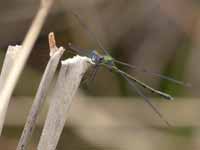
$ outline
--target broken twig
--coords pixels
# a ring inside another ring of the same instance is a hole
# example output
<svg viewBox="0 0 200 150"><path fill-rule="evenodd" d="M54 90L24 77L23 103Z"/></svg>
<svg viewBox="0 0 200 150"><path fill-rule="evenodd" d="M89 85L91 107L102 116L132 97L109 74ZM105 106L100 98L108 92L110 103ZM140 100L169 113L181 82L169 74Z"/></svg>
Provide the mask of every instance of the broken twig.
<svg viewBox="0 0 200 150"><path fill-rule="evenodd" d="M48 92L49 87L53 78L57 67L64 50L62 47L58 48L56 47L55 42L54 34L50 32L49 37L49 44L51 56L44 73L41 81L31 108L23 131L19 142L17 148L17 150L26 150L29 142L31 138L35 128L38 115L39 115L40 110L41 110L45 100L46 96Z"/></svg>
<svg viewBox="0 0 200 150"><path fill-rule="evenodd" d="M75 56L75 57L71 59L67 59L66 61L62 61L62 65L57 81L53 95L50 102L51 102L50 106L42 133L38 146L37 150L55 150L58 142L65 123L71 104L75 94L79 86L81 80L84 74L89 67L92 63L90 59L86 57Z"/></svg>

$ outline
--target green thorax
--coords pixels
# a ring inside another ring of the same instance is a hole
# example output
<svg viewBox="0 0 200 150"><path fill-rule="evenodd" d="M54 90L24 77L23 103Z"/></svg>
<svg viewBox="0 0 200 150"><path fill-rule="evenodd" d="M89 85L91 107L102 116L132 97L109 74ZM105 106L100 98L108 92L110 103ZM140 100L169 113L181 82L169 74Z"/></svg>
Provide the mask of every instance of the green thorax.
<svg viewBox="0 0 200 150"><path fill-rule="evenodd" d="M109 65L113 65L114 63L114 59L110 56L108 55L104 55L103 58L104 58L102 63L108 64Z"/></svg>

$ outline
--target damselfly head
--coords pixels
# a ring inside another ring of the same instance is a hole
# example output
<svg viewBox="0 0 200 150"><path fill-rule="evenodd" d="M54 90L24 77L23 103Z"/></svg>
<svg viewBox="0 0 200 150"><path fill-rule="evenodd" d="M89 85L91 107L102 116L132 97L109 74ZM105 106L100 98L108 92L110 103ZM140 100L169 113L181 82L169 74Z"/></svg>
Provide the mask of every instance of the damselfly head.
<svg viewBox="0 0 200 150"><path fill-rule="evenodd" d="M89 56L91 59L95 64L99 64L103 61L104 57L99 54L98 53L96 50L93 50Z"/></svg>

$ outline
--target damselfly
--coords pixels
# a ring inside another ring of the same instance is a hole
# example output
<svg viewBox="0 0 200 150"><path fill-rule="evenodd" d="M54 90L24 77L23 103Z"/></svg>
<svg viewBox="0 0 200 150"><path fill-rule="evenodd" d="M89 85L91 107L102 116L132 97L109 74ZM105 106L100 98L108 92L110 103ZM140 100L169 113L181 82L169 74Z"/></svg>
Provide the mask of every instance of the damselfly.
<svg viewBox="0 0 200 150"><path fill-rule="evenodd" d="M106 67L107 68L120 74L129 84L135 91L138 95L142 97L145 101L165 123L169 126L171 126L170 125L160 112L150 101L148 97L144 95L144 94L141 90L137 85L148 90L153 93L158 95L164 98L164 99L171 100L174 98L168 94L155 89L146 84L127 73L118 68L116 65L117 64L131 68L136 70L137 71L148 73L154 76L156 76L169 81L173 82L177 84L186 86L190 86L190 84L182 82L166 76L151 72L149 70L141 68L137 68L137 67L124 62L119 61L112 57L109 53L104 47L100 41L96 36L88 27L77 13L70 11L77 19L81 25L90 35L103 51L105 53L103 54L98 53L96 50L91 51L91 53L87 55L83 54L83 50L82 50L78 47L75 46L70 43L68 45L70 49L81 55L83 55L89 57L95 65L94 68L92 78L95 77L96 73L100 66Z"/></svg>

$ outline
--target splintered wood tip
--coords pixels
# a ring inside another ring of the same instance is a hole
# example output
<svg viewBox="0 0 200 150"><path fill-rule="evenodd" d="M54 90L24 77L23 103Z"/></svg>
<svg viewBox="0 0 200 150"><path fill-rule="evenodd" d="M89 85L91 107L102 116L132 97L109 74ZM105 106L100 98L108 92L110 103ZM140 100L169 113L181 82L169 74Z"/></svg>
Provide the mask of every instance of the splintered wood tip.
<svg viewBox="0 0 200 150"><path fill-rule="evenodd" d="M56 46L55 36L53 32L50 32L48 36L49 42L49 47L50 49L54 49Z"/></svg>
<svg viewBox="0 0 200 150"><path fill-rule="evenodd" d="M56 45L56 42L54 32L50 32L48 36L49 41L50 55L50 56L54 56L53 55L58 49Z"/></svg>

